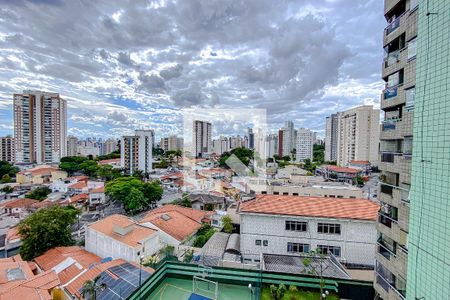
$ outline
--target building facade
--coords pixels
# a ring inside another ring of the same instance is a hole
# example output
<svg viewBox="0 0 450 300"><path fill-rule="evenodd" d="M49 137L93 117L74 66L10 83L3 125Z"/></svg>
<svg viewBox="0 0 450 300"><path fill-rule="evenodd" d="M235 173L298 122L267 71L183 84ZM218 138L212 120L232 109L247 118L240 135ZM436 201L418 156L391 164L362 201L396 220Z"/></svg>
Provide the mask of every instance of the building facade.
<svg viewBox="0 0 450 300"><path fill-rule="evenodd" d="M325 161L337 161L337 148L339 119L340 113L336 113L326 118L325 142Z"/></svg>
<svg viewBox="0 0 450 300"><path fill-rule="evenodd" d="M207 154L210 154L212 151L212 124L208 122L204 121L195 120L193 123L193 144L192 142L193 148L193 156L198 157L203 157Z"/></svg>
<svg viewBox="0 0 450 300"><path fill-rule="evenodd" d="M274 155L278 154L278 135L276 134L269 134L266 138L266 154L268 158L272 158Z"/></svg>
<svg viewBox="0 0 450 300"><path fill-rule="evenodd" d="M350 161L355 160L368 160L374 166L378 165L378 150L380 131L380 111L377 109L373 109L373 106L369 105L366 105L354 108L342 112L339 118L338 129L337 152L337 164L341 166L347 166Z"/></svg>
<svg viewBox="0 0 450 300"><path fill-rule="evenodd" d="M172 136L161 138L160 145L161 149L162 149L165 151L171 151L182 150L183 148L183 138L175 135L170 135Z"/></svg>
<svg viewBox="0 0 450 300"><path fill-rule="evenodd" d="M103 146L101 151L101 155L106 155L118 150L118 141L117 139L109 138L103 142Z"/></svg>
<svg viewBox="0 0 450 300"><path fill-rule="evenodd" d="M294 123L291 121L286 121L284 127L279 130L278 139L278 148L279 146L278 154L280 157L287 156L291 156L292 152L296 145L296 136L297 132L294 128Z"/></svg>
<svg viewBox="0 0 450 300"><path fill-rule="evenodd" d="M136 130L135 135L129 136L123 136L121 140L121 167L125 169L128 174L132 174L138 170L148 173L152 171L152 165L153 161L152 152L154 134L153 130Z"/></svg>
<svg viewBox="0 0 450 300"><path fill-rule="evenodd" d="M379 162L378 166L381 172L381 180L378 198L382 206L377 227L378 231L378 243L376 255L376 276L374 286L377 293L384 299L405 299L406 295L407 276L408 246L410 242L408 238L409 226L409 192L411 184L411 163L413 132L413 118L416 72L416 39L418 35L417 26L418 12L422 9L418 5L418 1L410 0L385 0L384 13L387 24L383 36L383 43L385 54L382 64L382 77L385 82L385 89L382 94L380 106L384 116L381 127L380 137Z"/></svg>
<svg viewBox="0 0 450 300"><path fill-rule="evenodd" d="M308 251L319 249L325 253L331 252L342 261L350 265L359 266L374 266L375 259L376 231L376 221L378 205L363 199L338 199L314 197L302 197L262 195L254 200L250 200L241 204L240 209L241 252L245 262L259 262L261 254L269 254L290 255L310 252ZM335 208L337 204L341 209L345 207L351 208L349 215L339 214ZM324 209L316 209L320 206Z"/></svg>
<svg viewBox="0 0 450 300"><path fill-rule="evenodd" d="M450 195L449 141L448 134L450 127L448 121L450 109L450 64L449 60L450 54L449 46L450 40L449 30L450 24L450 6L448 0L432 0L428 1L420 1L418 11L413 12L418 16L416 77L416 96L414 105L413 130L413 147L409 221L407 279L406 299L450 299L450 252L446 246L450 246L450 224L449 219Z"/></svg>
<svg viewBox="0 0 450 300"><path fill-rule="evenodd" d="M315 141L315 132L305 128L301 128L297 130L296 153L296 161L303 161L307 159L313 160L313 148Z"/></svg>
<svg viewBox="0 0 450 300"><path fill-rule="evenodd" d="M4 137L0 137L0 161L6 161L10 163L14 163L15 159L14 142L14 138L11 136L8 136Z"/></svg>
<svg viewBox="0 0 450 300"><path fill-rule="evenodd" d="M37 91L25 91L21 94L13 94L14 110L14 127L15 149L15 163L33 164L58 163L62 157L66 156L67 150L66 151L67 144L66 140L67 134L67 105L65 100L60 97L58 93L52 93Z"/></svg>

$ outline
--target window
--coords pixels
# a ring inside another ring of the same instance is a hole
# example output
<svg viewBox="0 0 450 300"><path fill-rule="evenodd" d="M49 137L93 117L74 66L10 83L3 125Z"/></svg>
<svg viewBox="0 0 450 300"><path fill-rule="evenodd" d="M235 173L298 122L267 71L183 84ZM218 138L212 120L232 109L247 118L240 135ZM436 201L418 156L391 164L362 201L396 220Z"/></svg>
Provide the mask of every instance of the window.
<svg viewBox="0 0 450 300"><path fill-rule="evenodd" d="M341 234L341 225L339 224L321 223L318 223L318 233L333 234Z"/></svg>
<svg viewBox="0 0 450 300"><path fill-rule="evenodd" d="M261 246L261 240L255 240L255 245L257 246Z"/></svg>
<svg viewBox="0 0 450 300"><path fill-rule="evenodd" d="M289 195L289 193L287 192L283 192L283 195Z"/></svg>
<svg viewBox="0 0 450 300"><path fill-rule="evenodd" d="M310 246L309 244L295 243L288 242L287 245L287 252L292 253L305 253L309 252Z"/></svg>
<svg viewBox="0 0 450 300"><path fill-rule="evenodd" d="M285 229L289 231L294 231L303 232L307 231L307 222L291 221L290 222L289 220L285 222Z"/></svg>
<svg viewBox="0 0 450 300"><path fill-rule="evenodd" d="M407 111L413 111L414 107L415 97L415 87L405 90L406 99L406 103L405 107Z"/></svg>
<svg viewBox="0 0 450 300"><path fill-rule="evenodd" d="M407 56L408 60L416 57L417 43L417 38L414 38L408 42L408 52Z"/></svg>
<svg viewBox="0 0 450 300"><path fill-rule="evenodd" d="M268 240L264 240L263 242L263 246L268 246Z"/></svg>
<svg viewBox="0 0 450 300"><path fill-rule="evenodd" d="M406 155L412 155L412 143L413 141L411 136L407 137L404 137L403 144L403 154Z"/></svg>
<svg viewBox="0 0 450 300"><path fill-rule="evenodd" d="M341 247L335 246L322 245L318 245L317 248L321 253L326 255L327 254L330 252L335 256L340 257L341 255Z"/></svg>

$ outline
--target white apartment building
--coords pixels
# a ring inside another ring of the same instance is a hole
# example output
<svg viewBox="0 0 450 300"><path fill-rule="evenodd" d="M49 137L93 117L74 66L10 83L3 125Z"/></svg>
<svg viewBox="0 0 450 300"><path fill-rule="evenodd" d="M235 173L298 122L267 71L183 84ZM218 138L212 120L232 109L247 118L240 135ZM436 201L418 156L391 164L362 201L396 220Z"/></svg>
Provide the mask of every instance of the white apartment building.
<svg viewBox="0 0 450 300"><path fill-rule="evenodd" d="M229 145L229 139L226 137L222 136L218 139L214 139L212 142L213 148L213 152L218 155L224 154L223 153L231 150L230 146Z"/></svg>
<svg viewBox="0 0 450 300"><path fill-rule="evenodd" d="M152 161L153 163L152 151L154 136L153 130L135 130L135 135L129 136L123 136L121 140L121 167L126 169L127 173L132 174L137 170L140 170L144 172L152 172Z"/></svg>
<svg viewBox="0 0 450 300"><path fill-rule="evenodd" d="M67 150L66 151L67 144L66 140L67 134L67 105L65 100L60 97L58 93L51 93L39 91L23 91L23 94L13 94L14 110L14 127L15 149L15 159L16 163L34 164L58 163L62 157L66 156Z"/></svg>
<svg viewBox="0 0 450 300"><path fill-rule="evenodd" d="M266 138L266 142L265 146L266 148L266 156L269 158L273 157L276 154L278 154L278 135L276 134L269 134Z"/></svg>
<svg viewBox="0 0 450 300"><path fill-rule="evenodd" d="M291 121L287 121L286 120L285 125L282 129L279 130L279 136L278 134L279 142L278 140L279 148L278 152L279 156L291 156L291 151L295 148L297 131L294 128L294 123Z"/></svg>
<svg viewBox="0 0 450 300"><path fill-rule="evenodd" d="M233 136L229 137L229 141L230 149L238 148L242 147L246 147L245 140L244 138L238 135L237 136Z"/></svg>
<svg viewBox="0 0 450 300"><path fill-rule="evenodd" d="M364 199L344 199L313 197L281 196L271 195L258 195L256 199L242 202L239 208L240 220L241 252L245 262L259 262L261 254L269 254L290 255L308 252L317 248L325 253L331 252L346 264L357 266L374 266L377 234L376 227L379 205Z"/></svg>
<svg viewBox="0 0 450 300"><path fill-rule="evenodd" d="M210 154L212 151L212 124L208 122L204 121L195 120L193 123L193 141L192 143L193 147L192 152L195 157L203 157L207 154Z"/></svg>
<svg viewBox="0 0 450 300"><path fill-rule="evenodd" d="M140 263L140 256L148 257L154 255L159 251L160 247L158 232L156 230L140 225L136 223L126 216L115 214L107 217L87 226L85 241L85 247L87 251L95 254L102 258L110 257L113 259L122 259L133 262Z"/></svg>
<svg viewBox="0 0 450 300"><path fill-rule="evenodd" d="M325 161L337 161L338 134L338 130L339 124L340 113L336 113L326 118L325 142L325 152L324 156Z"/></svg>
<svg viewBox="0 0 450 300"><path fill-rule="evenodd" d="M296 161L301 162L299 161L304 161L306 159L310 159L312 162L313 158L313 147L315 140L316 137L315 132L305 128L301 128L297 130L296 151Z"/></svg>
<svg viewBox="0 0 450 300"><path fill-rule="evenodd" d="M118 142L116 139L110 138L103 142L103 145L102 150L100 154L103 155L109 154L113 152L118 150Z"/></svg>
<svg viewBox="0 0 450 300"><path fill-rule="evenodd" d="M0 137L0 161L6 161L10 163L14 163L15 158L14 149L14 138L11 136L7 136L3 137Z"/></svg>
<svg viewBox="0 0 450 300"><path fill-rule="evenodd" d="M161 138L160 143L160 147L165 151L171 151L182 150L183 148L183 138L175 135L170 135L172 136Z"/></svg>

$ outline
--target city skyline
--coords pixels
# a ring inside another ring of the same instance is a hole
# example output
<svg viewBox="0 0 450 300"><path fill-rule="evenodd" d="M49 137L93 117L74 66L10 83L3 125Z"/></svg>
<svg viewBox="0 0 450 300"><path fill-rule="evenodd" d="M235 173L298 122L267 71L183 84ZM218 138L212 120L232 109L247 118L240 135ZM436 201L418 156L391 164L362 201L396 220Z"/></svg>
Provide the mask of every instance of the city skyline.
<svg viewBox="0 0 450 300"><path fill-rule="evenodd" d="M382 55L376 46L381 40L379 33L384 27L382 16L382 3L372 1L363 6L346 9L351 2L338 4L328 1L277 4L273 2L248 4L254 9L241 9L236 5L226 5L194 3L190 5L154 4L148 9L142 8L139 3L130 7L95 2L92 7L82 7L78 4L59 1L34 1L26 5L20 1L11 5L5 4L0 27L1 43L6 55L0 62L0 119L0 135L12 134L12 94L27 89L36 89L59 93L68 103L68 134L83 137L95 136L99 131L106 137L119 137L140 128L151 128L158 132L180 134L181 124L180 109L198 107L231 108L254 107L267 109L269 130L274 132L281 127L286 119L292 120L300 127L308 127L324 137L325 115L363 104L378 104L379 91L382 86L379 64ZM47 22L33 31L28 31L28 14L33 14L32 22L42 19ZM80 9L87 12L79 22L66 23L71 13L79 14ZM141 22L148 29L130 34L136 27L136 22ZM237 23L231 27L225 26L228 13ZM227 127L221 132L228 135L236 135L235 129ZM273 29L264 22L269 14L275 25ZM122 45L111 41L111 35L122 39ZM183 13L192 16L179 21L176 16ZM287 36L279 36L277 29L289 32ZM51 48L56 45L64 49L64 54ZM58 34L48 34L48 28L58 30ZM153 18L143 18L144 12L152 14ZM306 79L301 75L306 72L312 75ZM96 34L95 39L88 33L90 29ZM154 38L144 38L150 31ZM30 41L40 41L31 47ZM358 24L358 33L352 30ZM82 24L91 24L92 29ZM211 15L220 16L212 20Z"/></svg>

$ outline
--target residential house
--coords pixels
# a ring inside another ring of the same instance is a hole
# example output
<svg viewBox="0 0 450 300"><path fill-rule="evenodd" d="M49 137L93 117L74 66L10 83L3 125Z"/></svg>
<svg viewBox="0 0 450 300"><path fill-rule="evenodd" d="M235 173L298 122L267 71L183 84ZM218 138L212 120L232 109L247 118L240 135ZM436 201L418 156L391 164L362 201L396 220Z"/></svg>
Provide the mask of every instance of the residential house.
<svg viewBox="0 0 450 300"><path fill-rule="evenodd" d="M39 201L31 199L21 198L16 198L18 199L13 199L1 202L0 205L1 213L4 214L9 215L13 215L21 219L25 217L30 214L30 208L31 208L33 204L38 203Z"/></svg>
<svg viewBox="0 0 450 300"><path fill-rule="evenodd" d="M51 183L49 187L52 191L53 192L60 192L67 193L69 190L69 186L73 185L79 182L87 182L89 177L87 176L75 176L73 177L63 178L56 180Z"/></svg>
<svg viewBox="0 0 450 300"><path fill-rule="evenodd" d="M89 193L89 205L91 206L95 206L99 205L104 204L106 203L105 188L106 187L102 186L91 190Z"/></svg>
<svg viewBox="0 0 450 300"><path fill-rule="evenodd" d="M316 175L320 175L324 177L326 180L342 182L353 183L355 179L357 176L361 176L363 174L362 170L358 169L330 165L328 166L324 166L316 169Z"/></svg>
<svg viewBox="0 0 450 300"><path fill-rule="evenodd" d="M123 215L115 214L88 225L85 240L85 246L86 250L95 254L103 258L110 257L114 259L121 258L131 262L139 262L142 256L147 257L156 254L160 248L159 236L157 230L152 229L137 223L131 219Z"/></svg>
<svg viewBox="0 0 450 300"><path fill-rule="evenodd" d="M165 245L172 245L175 249L175 253L177 253L178 249L181 244L189 244L201 226L202 222L210 222L209 215L212 213L174 205L166 205L149 212L140 222L140 224L158 231L161 243Z"/></svg>
<svg viewBox="0 0 450 300"><path fill-rule="evenodd" d="M194 194L189 194L189 199L191 203L191 205L193 209L202 210L206 210L210 211L217 210L222 210L226 209L226 198L223 196L216 195L211 193L192 193Z"/></svg>
<svg viewBox="0 0 450 300"><path fill-rule="evenodd" d="M43 165L38 167L18 172L16 175L16 182L20 184L44 184L53 182L57 180L66 178L68 173L58 168Z"/></svg>
<svg viewBox="0 0 450 300"><path fill-rule="evenodd" d="M344 199L318 197L268 195L257 195L255 199L247 201L241 203L239 208L240 218L241 250L245 262L259 262L261 254L269 254L288 255L304 253L317 249L326 254L330 252L344 263L353 266L373 267L375 260L375 252L377 236L376 223L380 205L365 199Z"/></svg>

